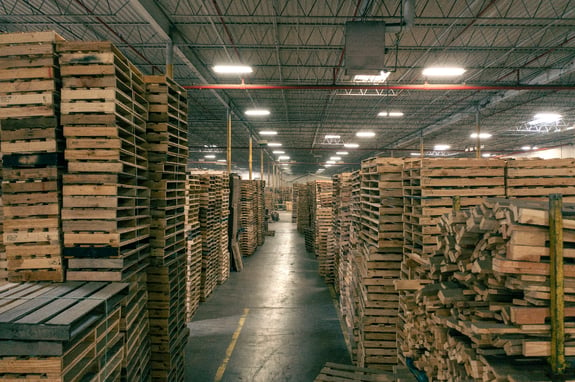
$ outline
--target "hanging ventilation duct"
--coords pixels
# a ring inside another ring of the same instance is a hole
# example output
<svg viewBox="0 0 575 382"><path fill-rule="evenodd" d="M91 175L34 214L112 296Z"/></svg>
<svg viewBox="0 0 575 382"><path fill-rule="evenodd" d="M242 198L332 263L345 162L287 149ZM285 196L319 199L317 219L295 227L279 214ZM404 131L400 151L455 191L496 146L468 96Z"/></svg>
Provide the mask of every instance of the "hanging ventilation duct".
<svg viewBox="0 0 575 382"><path fill-rule="evenodd" d="M345 67L347 75L364 74L371 74L376 75L385 69L385 38L386 26L385 22L377 21L359 21L357 22L347 22L345 25Z"/></svg>

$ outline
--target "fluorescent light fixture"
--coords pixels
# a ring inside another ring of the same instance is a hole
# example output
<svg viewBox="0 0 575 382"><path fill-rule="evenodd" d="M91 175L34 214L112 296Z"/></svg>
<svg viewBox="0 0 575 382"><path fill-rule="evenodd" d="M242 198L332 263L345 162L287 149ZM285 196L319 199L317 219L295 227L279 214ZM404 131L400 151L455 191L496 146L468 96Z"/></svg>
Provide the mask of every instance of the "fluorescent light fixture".
<svg viewBox="0 0 575 382"><path fill-rule="evenodd" d="M353 80L354 82L367 83L382 83L386 81L390 74L390 72L381 71L378 75L365 75L359 74L354 76Z"/></svg>
<svg viewBox="0 0 575 382"><path fill-rule="evenodd" d="M221 159L217 160L217 162L225 163L226 161L226 159Z"/></svg>
<svg viewBox="0 0 575 382"><path fill-rule="evenodd" d="M336 155L346 155L350 154L346 151L340 151L336 152Z"/></svg>
<svg viewBox="0 0 575 382"><path fill-rule="evenodd" d="M319 174L324 172L325 170L325 168L320 168L315 172Z"/></svg>
<svg viewBox="0 0 575 382"><path fill-rule="evenodd" d="M438 144L434 146L434 150L437 151L444 151L449 149L450 147L450 145L444 144Z"/></svg>
<svg viewBox="0 0 575 382"><path fill-rule="evenodd" d="M277 150L272 151L273 154L285 154L285 151Z"/></svg>
<svg viewBox="0 0 575 382"><path fill-rule="evenodd" d="M378 116L383 117L400 117L404 116L404 113L402 112L391 112L383 111L378 113Z"/></svg>
<svg viewBox="0 0 575 382"><path fill-rule="evenodd" d="M244 111L245 115L252 116L265 116L270 115L270 111L265 109L250 109L248 110Z"/></svg>
<svg viewBox="0 0 575 382"><path fill-rule="evenodd" d="M489 133L479 133L479 138L482 139L487 139L493 136ZM472 133L470 136L470 138L476 139L478 137L477 133Z"/></svg>
<svg viewBox="0 0 575 382"><path fill-rule="evenodd" d="M339 139L341 138L340 135L334 135L328 134L327 136L326 134L324 138L327 139Z"/></svg>
<svg viewBox="0 0 575 382"><path fill-rule="evenodd" d="M268 147L280 147L283 145L280 143L274 142L270 142L266 145L268 145Z"/></svg>
<svg viewBox="0 0 575 382"><path fill-rule="evenodd" d="M421 153L413 152L409 154L412 156L421 156Z"/></svg>
<svg viewBox="0 0 575 382"><path fill-rule="evenodd" d="M336 163L337 162L333 160L329 160L325 162L327 164L331 164L332 165Z"/></svg>
<svg viewBox="0 0 575 382"><path fill-rule="evenodd" d="M278 159L279 161L284 160L290 160L290 156L279 156Z"/></svg>
<svg viewBox="0 0 575 382"><path fill-rule="evenodd" d="M217 65L213 67L213 71L217 73L224 74L241 74L252 73L253 69L249 66L243 65Z"/></svg>
<svg viewBox="0 0 575 382"><path fill-rule="evenodd" d="M361 132L357 132L356 135L357 137L366 138L371 138L375 136L376 134L374 132L368 131L359 131Z"/></svg>
<svg viewBox="0 0 575 382"><path fill-rule="evenodd" d="M337 161L343 159L339 156L333 156L329 158L331 159L329 160L333 160Z"/></svg>
<svg viewBox="0 0 575 382"><path fill-rule="evenodd" d="M438 77L453 77L461 75L465 72L465 69L457 67L431 67L425 68L422 72L423 76Z"/></svg>
<svg viewBox="0 0 575 382"><path fill-rule="evenodd" d="M492 156L493 155L489 153L486 153L482 154L483 159L484 158L488 158Z"/></svg>
<svg viewBox="0 0 575 382"><path fill-rule="evenodd" d="M561 115L553 113L539 113L535 115L533 120L527 123L534 125L532 124L538 124L551 123L558 122L562 117Z"/></svg>
<svg viewBox="0 0 575 382"><path fill-rule="evenodd" d="M205 155L204 158L209 159L215 159L216 157L216 155L210 154L209 155Z"/></svg>
<svg viewBox="0 0 575 382"><path fill-rule="evenodd" d="M334 165L330 164L325 164L324 167L328 168L326 167L331 167Z"/></svg>
<svg viewBox="0 0 575 382"><path fill-rule="evenodd" d="M532 147L528 145L524 145L526 146L523 146L522 145L521 150L527 151L532 149Z"/></svg>
<svg viewBox="0 0 575 382"><path fill-rule="evenodd" d="M359 146L359 144L353 143L348 143L343 145L345 146L343 147L348 148L358 148Z"/></svg>
<svg viewBox="0 0 575 382"><path fill-rule="evenodd" d="M271 131L267 130L269 131L260 131L259 134L263 136L270 136L277 135L277 131Z"/></svg>
<svg viewBox="0 0 575 382"><path fill-rule="evenodd" d="M538 147L537 146L533 146L532 149L533 150L538 150Z"/></svg>
<svg viewBox="0 0 575 382"><path fill-rule="evenodd" d="M289 166L289 163L281 163L282 166Z"/></svg>

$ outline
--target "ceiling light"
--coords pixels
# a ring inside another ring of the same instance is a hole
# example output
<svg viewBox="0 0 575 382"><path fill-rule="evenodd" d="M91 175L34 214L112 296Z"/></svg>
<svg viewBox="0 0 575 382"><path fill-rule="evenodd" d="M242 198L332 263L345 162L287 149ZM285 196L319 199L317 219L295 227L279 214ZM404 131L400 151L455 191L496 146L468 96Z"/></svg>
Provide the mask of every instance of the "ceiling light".
<svg viewBox="0 0 575 382"><path fill-rule="evenodd" d="M357 137L366 138L370 138L375 136L376 134L374 132L366 131L359 131L361 132L357 132L356 135Z"/></svg>
<svg viewBox="0 0 575 382"><path fill-rule="evenodd" d="M343 159L339 156L333 156L329 158L331 159L329 160L333 160L337 161Z"/></svg>
<svg viewBox="0 0 575 382"><path fill-rule="evenodd" d="M279 161L284 160L289 160L290 158L290 156L279 156L278 159Z"/></svg>
<svg viewBox="0 0 575 382"><path fill-rule="evenodd" d="M346 151L340 151L336 152L336 155L346 155L350 154Z"/></svg>
<svg viewBox="0 0 575 382"><path fill-rule="evenodd" d="M521 150L527 151L532 149L531 146L527 145L523 146L522 145Z"/></svg>
<svg viewBox="0 0 575 382"><path fill-rule="evenodd" d="M421 153L413 152L409 154L412 156L421 156Z"/></svg>
<svg viewBox="0 0 575 382"><path fill-rule="evenodd" d="M215 159L216 157L216 155L210 154L209 155L205 155L204 158L209 159Z"/></svg>
<svg viewBox="0 0 575 382"><path fill-rule="evenodd" d="M324 167L331 167L334 165L330 164L325 164Z"/></svg>
<svg viewBox="0 0 575 382"><path fill-rule="evenodd" d="M213 71L217 73L224 74L239 74L252 73L253 69L249 66L241 65L217 65L213 67Z"/></svg>
<svg viewBox="0 0 575 382"><path fill-rule="evenodd" d="M381 71L378 75L363 75L359 74L354 76L353 80L354 82L367 83L382 83L386 81L390 74L390 72Z"/></svg>
<svg viewBox="0 0 575 382"><path fill-rule="evenodd" d="M326 134L324 138L327 139L339 139L341 138L340 135L334 135L328 134L327 136Z"/></svg>
<svg viewBox="0 0 575 382"><path fill-rule="evenodd" d="M479 138L482 139L486 139L492 137L492 134L488 133L479 133ZM478 136L478 134L476 133L472 133L470 136L470 138L476 139Z"/></svg>
<svg viewBox="0 0 575 382"><path fill-rule="evenodd" d="M532 149L533 150L538 150L538 147L537 146L533 146Z"/></svg>
<svg viewBox="0 0 575 382"><path fill-rule="evenodd" d="M353 143L348 143L343 145L345 146L343 147L350 148L358 148L359 146L359 144Z"/></svg>
<svg viewBox="0 0 575 382"><path fill-rule="evenodd" d="M320 168L315 172L318 174L323 173L325 170L325 168Z"/></svg>
<svg viewBox="0 0 575 382"><path fill-rule="evenodd" d="M457 67L431 67L423 69L422 73L425 76L433 76L448 77L452 77L462 75L465 71L465 69Z"/></svg>
<svg viewBox="0 0 575 382"><path fill-rule="evenodd" d="M226 159L220 159L218 160L217 161L217 162L221 162L222 163L226 162Z"/></svg>
<svg viewBox="0 0 575 382"><path fill-rule="evenodd" d="M329 160L325 162L327 164L331 164L332 165L336 163L337 162L333 160Z"/></svg>
<svg viewBox="0 0 575 382"><path fill-rule="evenodd" d="M280 143L274 142L270 142L266 145L269 147L280 147L283 145Z"/></svg>
<svg viewBox="0 0 575 382"><path fill-rule="evenodd" d="M270 115L270 111L265 109L249 109L248 111L247 109L244 113L249 116L265 116Z"/></svg>
<svg viewBox="0 0 575 382"><path fill-rule="evenodd" d="M434 146L434 150L437 151L441 151L448 150L450 147L450 145L444 144L438 144Z"/></svg>
<svg viewBox="0 0 575 382"><path fill-rule="evenodd" d="M282 166L289 166L289 163L281 163Z"/></svg>
<svg viewBox="0 0 575 382"><path fill-rule="evenodd" d="M535 115L533 120L527 123L532 124L538 124L551 123L558 122L562 117L561 115L553 113L540 113Z"/></svg>
<svg viewBox="0 0 575 382"><path fill-rule="evenodd" d="M277 135L277 131L260 131L259 134L263 136L268 136Z"/></svg>
<svg viewBox="0 0 575 382"><path fill-rule="evenodd" d="M404 113L402 112L391 112L383 111L378 113L378 116L383 117L400 117L404 115Z"/></svg>
<svg viewBox="0 0 575 382"><path fill-rule="evenodd" d="M275 150L271 152L274 154L285 154L285 151Z"/></svg>
<svg viewBox="0 0 575 382"><path fill-rule="evenodd" d="M488 158L492 156L493 155L489 153L486 153L482 154L483 159L484 158Z"/></svg>

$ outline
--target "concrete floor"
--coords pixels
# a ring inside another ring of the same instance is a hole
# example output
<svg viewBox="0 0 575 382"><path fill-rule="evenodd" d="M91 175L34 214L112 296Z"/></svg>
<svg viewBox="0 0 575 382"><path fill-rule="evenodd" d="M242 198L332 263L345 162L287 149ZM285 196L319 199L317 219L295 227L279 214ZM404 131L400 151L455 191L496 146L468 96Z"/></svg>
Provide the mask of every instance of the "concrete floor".
<svg viewBox="0 0 575 382"><path fill-rule="evenodd" d="M201 304L192 321L189 325L191 332L186 351L186 381L202 382L207 381L285 382L292 381L302 382L313 381L325 362L351 363L342 334L339 320L328 288L318 274L317 263L313 254L306 253L303 236L296 231L296 225L291 223L291 213L281 212L279 222L271 223L269 229L277 231L274 237L266 236L266 242L250 257L244 259L244 270L239 273L232 272L230 279L216 289L206 302Z"/></svg>

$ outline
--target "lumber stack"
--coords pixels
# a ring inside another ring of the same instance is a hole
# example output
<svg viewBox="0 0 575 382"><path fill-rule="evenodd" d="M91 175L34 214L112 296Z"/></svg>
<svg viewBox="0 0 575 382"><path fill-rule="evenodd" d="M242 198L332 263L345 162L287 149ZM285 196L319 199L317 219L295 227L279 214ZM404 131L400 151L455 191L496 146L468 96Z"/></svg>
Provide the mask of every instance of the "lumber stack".
<svg viewBox="0 0 575 382"><path fill-rule="evenodd" d="M403 159L375 157L362 161L360 178L360 232L356 258L359 284L357 288L359 293L359 335L357 365L364 367L375 368L391 371L398 361L397 350L397 325L399 312L399 295L394 286L394 282L399 279L403 247L403 228L402 219L403 205L402 182Z"/></svg>
<svg viewBox="0 0 575 382"><path fill-rule="evenodd" d="M571 202L575 201L575 160L571 158L561 159L551 159L523 158L515 160L508 160L506 164L506 196L518 198L547 198L549 194L556 193L562 194L566 198L565 200Z"/></svg>
<svg viewBox="0 0 575 382"><path fill-rule="evenodd" d="M263 245L265 241L265 234L267 231L266 217L265 210L265 181L261 180L255 180L255 185L256 193L255 200L256 210L255 214L257 237L257 246Z"/></svg>
<svg viewBox="0 0 575 382"><path fill-rule="evenodd" d="M0 120L1 134L0 151L3 155L3 199L4 229L3 238L7 260L8 278L12 281L63 281L65 275L61 247L61 181L63 162L60 154L63 150L62 128L59 119L61 93L59 79L59 67L54 45L64 39L54 32L33 32L29 33L6 34L0 35Z"/></svg>
<svg viewBox="0 0 575 382"><path fill-rule="evenodd" d="M239 243L242 256L250 256L255 252L258 242L258 227L256 218L257 214L257 209L258 199L256 181L252 180L241 180L240 199L240 226Z"/></svg>
<svg viewBox="0 0 575 382"><path fill-rule="evenodd" d="M57 284L29 283L10 283L0 286L0 339L3 344L0 348L0 380L5 381L39 380L60 381L86 380L95 381L120 381L124 348L123 335L120 330L121 324L120 305L126 296L128 285L124 283L82 282L70 282Z"/></svg>
<svg viewBox="0 0 575 382"><path fill-rule="evenodd" d="M3 239L4 227L4 220L2 198L2 189L1 185L2 179L2 160L0 157L0 283L8 280L8 274L7 261L4 243Z"/></svg>
<svg viewBox="0 0 575 382"><path fill-rule="evenodd" d="M418 288L418 280L437 280L440 274L439 260L435 251L438 237L440 233L438 225L441 215L452 212L454 203L464 208L479 205L485 197L501 196L505 195L505 161L496 159L414 159L405 161L403 176L404 204L404 253L401 279L412 281L410 286ZM401 293L399 332L399 342L404 353L410 350L403 347L406 342L403 336L408 331L403 324L413 322L412 312L417 308L411 292L405 288Z"/></svg>
<svg viewBox="0 0 575 382"><path fill-rule="evenodd" d="M306 229L308 229L311 225L310 197L309 195L308 184L296 184L297 186L298 193L297 214L297 229L299 233L304 234Z"/></svg>
<svg viewBox="0 0 575 382"><path fill-rule="evenodd" d="M352 184L351 183L352 173L342 173L333 176L333 223L334 245L334 254L335 258L334 265L336 276L334 279L334 288L337 294L344 294L349 293L344 289L348 287L345 282L345 277L349 271L351 218L350 209Z"/></svg>
<svg viewBox="0 0 575 382"><path fill-rule="evenodd" d="M63 178L63 199L62 220L64 239L64 254L68 259L67 280L123 281L143 270L150 252L149 243L149 190L146 184L148 165L145 147L146 125L148 110L142 74L109 42L64 42L57 45L62 79L62 93L61 116L66 142L65 158L68 163L68 171Z"/></svg>
<svg viewBox="0 0 575 382"><path fill-rule="evenodd" d="M299 189L301 185L297 183L293 185L292 190L292 210L291 219L292 223L297 223L298 202L298 199Z"/></svg>
<svg viewBox="0 0 575 382"><path fill-rule="evenodd" d="M186 322L191 321L193 315L199 306L200 298L201 273L202 267L202 236L199 217L201 188L199 178L188 175L187 180L188 188L187 192L188 204L187 202L188 210L186 225L187 249L186 274Z"/></svg>
<svg viewBox="0 0 575 382"><path fill-rule="evenodd" d="M330 180L318 180L311 183L312 225L313 232L314 252L318 260L319 266L319 274L324 278L327 283L333 283L335 276L334 262L335 263L332 223L333 219L333 211L332 207L333 199L333 182Z"/></svg>
<svg viewBox="0 0 575 382"><path fill-rule="evenodd" d="M187 92L169 78L162 76L145 76L146 98L149 104L149 121L146 127L146 136L149 165L149 180L148 185L151 191L151 212L152 220L150 228L151 242L151 252L150 265L147 270L148 307L150 323L151 355L151 376L154 381L175 381L184 379L184 347L187 342L188 330L186 323L186 278L187 244L185 231L186 177L186 165L188 154L187 133Z"/></svg>
<svg viewBox="0 0 575 382"><path fill-rule="evenodd" d="M481 206L442 217L439 225L442 235L437 248L441 278L418 290L414 296L417 306L407 339L416 366L426 372L430 379L451 381L464 379L478 381L505 380L547 380L545 360L550 354L550 327L548 320L550 313L549 250L548 203L502 199L489 199ZM575 240L575 220L564 218L564 254L566 261L564 268L565 283L566 351L567 356L575 354L575 345L571 339L575 330L571 322L575 315L575 268L569 261L573 254L572 244ZM575 210L574 205L565 205L564 211L571 213Z"/></svg>
<svg viewBox="0 0 575 382"><path fill-rule="evenodd" d="M230 186L229 175L226 173L221 173L221 197L220 223L218 235L220 239L219 254L219 259L218 263L219 265L218 284L222 284L230 277L231 263L231 255L229 249L229 236L228 229L229 231L230 201Z"/></svg>

